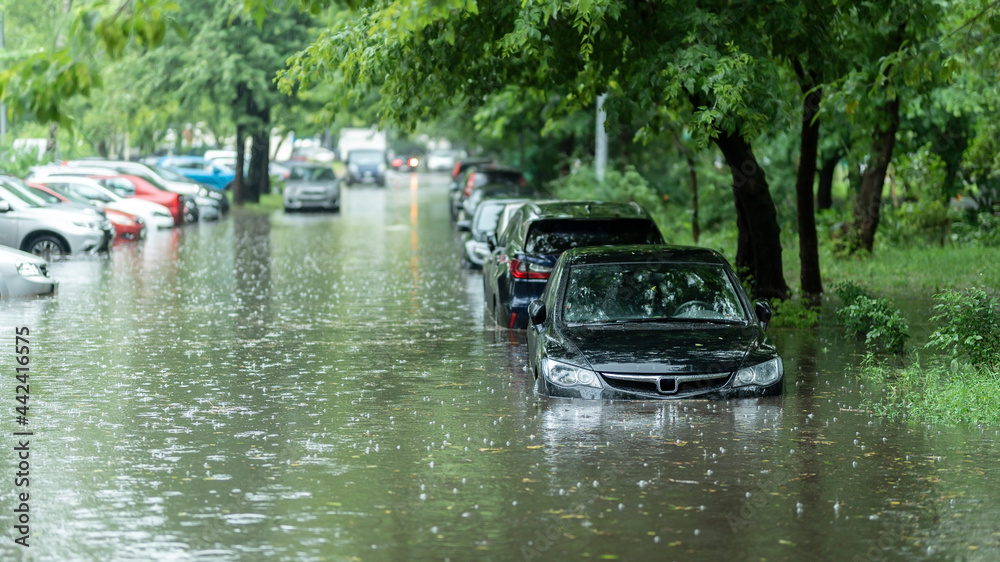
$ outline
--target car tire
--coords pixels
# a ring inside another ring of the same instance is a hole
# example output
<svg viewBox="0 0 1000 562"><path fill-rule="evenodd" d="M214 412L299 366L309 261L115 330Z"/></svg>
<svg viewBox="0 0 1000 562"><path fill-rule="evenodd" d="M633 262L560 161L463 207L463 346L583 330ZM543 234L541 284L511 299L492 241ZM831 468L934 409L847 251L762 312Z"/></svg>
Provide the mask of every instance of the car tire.
<svg viewBox="0 0 1000 562"><path fill-rule="evenodd" d="M24 251L38 256L47 257L53 255L64 255L69 253L69 249L65 242L53 235L47 234L42 234L31 238L24 246Z"/></svg>

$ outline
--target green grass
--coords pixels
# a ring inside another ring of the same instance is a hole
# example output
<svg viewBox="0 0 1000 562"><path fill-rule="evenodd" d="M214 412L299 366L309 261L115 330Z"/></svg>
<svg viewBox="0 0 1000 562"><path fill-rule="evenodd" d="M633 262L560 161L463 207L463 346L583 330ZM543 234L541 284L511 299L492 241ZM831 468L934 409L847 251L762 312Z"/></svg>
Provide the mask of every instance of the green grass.
<svg viewBox="0 0 1000 562"><path fill-rule="evenodd" d="M996 406L1000 401L1000 381L995 373L988 369L957 361L934 363L924 366L916 358L911 364L901 367L894 367L874 361L870 355L862 365L859 377L871 388L877 389L865 398L864 405L879 415L891 418L903 418L920 423L977 424L1000 425L1000 410Z"/></svg>
<svg viewBox="0 0 1000 562"><path fill-rule="evenodd" d="M283 209L283 199L281 193L270 193L260 197L260 201L256 203L247 203L243 205L243 209L262 212L268 212Z"/></svg>

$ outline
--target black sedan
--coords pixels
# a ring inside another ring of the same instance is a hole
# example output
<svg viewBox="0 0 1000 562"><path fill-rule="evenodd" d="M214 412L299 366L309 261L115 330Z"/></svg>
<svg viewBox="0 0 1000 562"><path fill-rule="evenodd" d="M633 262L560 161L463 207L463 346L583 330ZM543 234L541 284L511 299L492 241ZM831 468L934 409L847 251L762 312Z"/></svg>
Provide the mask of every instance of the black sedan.
<svg viewBox="0 0 1000 562"><path fill-rule="evenodd" d="M563 252L574 247L631 244L663 244L663 239L656 224L642 207L635 203L617 203L594 201L531 201L519 207L512 216L504 232L487 238L491 253L483 262L484 299L488 313L500 326L513 329L525 329L528 325L526 314L528 305L542 294L556 261Z"/></svg>
<svg viewBox="0 0 1000 562"><path fill-rule="evenodd" d="M558 397L627 399L732 398L781 394L783 381L783 363L765 332L772 311L765 300L752 305L728 262L717 252L704 248L648 245L574 249L566 252L558 261L543 296L529 305L528 362L539 393Z"/></svg>

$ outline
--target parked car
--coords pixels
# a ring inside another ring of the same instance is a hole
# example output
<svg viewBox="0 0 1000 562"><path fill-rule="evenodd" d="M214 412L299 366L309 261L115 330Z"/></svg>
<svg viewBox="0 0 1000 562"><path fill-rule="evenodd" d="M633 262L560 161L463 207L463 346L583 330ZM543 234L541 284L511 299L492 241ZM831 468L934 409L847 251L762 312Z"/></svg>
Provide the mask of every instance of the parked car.
<svg viewBox="0 0 1000 562"><path fill-rule="evenodd" d="M465 151L452 149L437 149L429 152L425 159L427 171L448 171L453 169L457 161L466 156Z"/></svg>
<svg viewBox="0 0 1000 562"><path fill-rule="evenodd" d="M453 221L461 220L465 201L472 193L475 188L489 184L505 184L517 186L526 186L526 181L521 171L513 168L500 168L491 164L485 167L474 166L467 168L459 180L461 188L450 192L451 210L451 216Z"/></svg>
<svg viewBox="0 0 1000 562"><path fill-rule="evenodd" d="M471 221L461 221L458 226L460 230L468 231L464 243L464 251L465 262L468 267L475 269L482 269L483 261L490 252L487 242L488 235L495 233L497 229L499 219L504 213L505 209L514 210L529 199L486 199L478 207Z"/></svg>
<svg viewBox="0 0 1000 562"><path fill-rule="evenodd" d="M550 201L525 203L515 212L499 240L492 236L488 238L492 253L483 263L484 296L488 313L500 326L523 330L527 325L527 305L541 295L556 260L565 251L573 247L630 244L663 244L663 239L655 223L637 203L613 203L594 201Z"/></svg>
<svg viewBox="0 0 1000 562"><path fill-rule="evenodd" d="M335 151L319 146L312 146L310 147L298 147L293 150L290 158L292 161L305 162L310 162L326 164L331 163L337 159Z"/></svg>
<svg viewBox="0 0 1000 562"><path fill-rule="evenodd" d="M412 172L418 169L420 162L420 156L412 154L408 156L398 156L392 159L391 165L395 171L402 172Z"/></svg>
<svg viewBox="0 0 1000 562"><path fill-rule="evenodd" d="M58 283L50 277L48 270L48 263L44 258L25 252L11 248L0 246L0 299L41 295L56 294Z"/></svg>
<svg viewBox="0 0 1000 562"><path fill-rule="evenodd" d="M471 193L463 202L462 208L459 213L459 219L456 225L461 231L461 226L474 216L480 203L488 199L514 198L537 199L544 194L536 188L519 183L500 183L498 184L485 184L476 186Z"/></svg>
<svg viewBox="0 0 1000 562"><path fill-rule="evenodd" d="M173 224L173 218L168 208L154 202L136 198L125 198L103 186L98 180L92 178L68 176L51 176L46 178L38 178L33 180L40 185L48 187L54 194L74 201L90 204L108 210L112 210L140 217L143 223L150 225L155 228L170 228Z"/></svg>
<svg viewBox="0 0 1000 562"><path fill-rule="evenodd" d="M540 393L559 397L625 399L733 398L780 394L783 382L783 363L765 330L772 312L766 300L752 305L733 269L719 253L705 248L666 246L626 246L572 249L561 255L542 298L529 304L528 365Z"/></svg>
<svg viewBox="0 0 1000 562"><path fill-rule="evenodd" d="M145 221L138 216L108 208L103 208L115 231L115 241L131 241L145 238L146 232ZM60 192L44 184L28 183L29 187L33 189L35 194L49 204L63 204L77 208L92 207L100 207L92 202L71 192Z"/></svg>
<svg viewBox="0 0 1000 562"><path fill-rule="evenodd" d="M104 213L97 209L75 209L50 207L18 179L11 176L0 176L0 244L42 256L87 252L107 252L114 237L114 229Z"/></svg>
<svg viewBox="0 0 1000 562"><path fill-rule="evenodd" d="M165 156L157 160L157 165L179 173L189 179L217 190L229 189L235 177L235 172L230 168L202 157L196 156Z"/></svg>
<svg viewBox="0 0 1000 562"><path fill-rule="evenodd" d="M125 175L98 175L91 177L110 190L122 197L139 199L153 202L165 207L171 216L172 224L167 224L163 220L147 221L152 227L165 228L182 225L184 221L184 210L185 196L161 189L137 176Z"/></svg>
<svg viewBox="0 0 1000 562"><path fill-rule="evenodd" d="M200 218L209 220L218 218L230 208L225 194L200 185L176 172L154 164L148 165L135 162L95 159L67 160L63 166L74 168L79 167L91 169L111 170L116 174L127 174L137 176L162 189L185 195L189 211L189 222L196 221ZM196 205L200 208L196 210L190 209L190 205Z"/></svg>
<svg viewBox="0 0 1000 562"><path fill-rule="evenodd" d="M348 186L358 183L374 183L381 187L386 185L386 155L383 150L375 149L355 149L348 153L346 159L347 174L346 179Z"/></svg>
<svg viewBox="0 0 1000 562"><path fill-rule="evenodd" d="M285 183L283 194L284 208L287 213L303 209L314 208L326 209L332 211L340 211L340 181L330 166L306 164L298 162L289 162L284 164L289 170Z"/></svg>

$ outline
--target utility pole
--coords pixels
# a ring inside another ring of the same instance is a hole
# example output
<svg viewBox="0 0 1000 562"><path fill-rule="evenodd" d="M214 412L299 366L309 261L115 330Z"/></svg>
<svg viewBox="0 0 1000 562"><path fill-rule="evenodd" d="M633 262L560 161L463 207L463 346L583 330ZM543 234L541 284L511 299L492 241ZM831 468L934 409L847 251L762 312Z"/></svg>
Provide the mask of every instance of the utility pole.
<svg viewBox="0 0 1000 562"><path fill-rule="evenodd" d="M605 127L606 115L604 104L607 94L602 94L597 97L596 127L595 136L595 173L599 182L603 182L607 160L608 141Z"/></svg>

